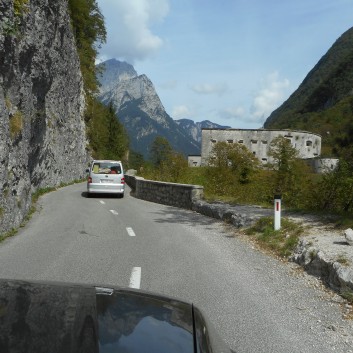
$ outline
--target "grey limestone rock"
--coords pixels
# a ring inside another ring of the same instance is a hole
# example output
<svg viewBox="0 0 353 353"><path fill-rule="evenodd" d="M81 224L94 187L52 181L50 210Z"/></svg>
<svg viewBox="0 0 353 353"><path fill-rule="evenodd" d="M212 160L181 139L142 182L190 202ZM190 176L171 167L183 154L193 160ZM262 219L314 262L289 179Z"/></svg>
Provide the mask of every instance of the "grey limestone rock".
<svg viewBox="0 0 353 353"><path fill-rule="evenodd" d="M31 0L21 18L14 18L13 1L0 0L0 133L0 233L18 226L29 211L32 193L40 188L51 187L83 177L88 157L86 147L85 126L83 118L85 103L80 65L70 21L66 0Z"/></svg>
<svg viewBox="0 0 353 353"><path fill-rule="evenodd" d="M344 231L344 235L348 244L352 246L353 244L353 230L350 228L349 228Z"/></svg>

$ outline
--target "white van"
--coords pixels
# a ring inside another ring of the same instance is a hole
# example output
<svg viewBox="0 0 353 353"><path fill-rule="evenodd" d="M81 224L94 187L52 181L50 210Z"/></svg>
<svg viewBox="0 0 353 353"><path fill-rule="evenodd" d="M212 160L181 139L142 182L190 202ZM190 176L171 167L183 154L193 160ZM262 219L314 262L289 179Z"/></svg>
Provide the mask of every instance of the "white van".
<svg viewBox="0 0 353 353"><path fill-rule="evenodd" d="M85 172L89 173L87 183L87 195L89 198L91 194L98 193L116 194L122 198L124 196L125 184L125 180L124 176L122 163L120 161L108 160L94 160L91 165L89 169Z"/></svg>

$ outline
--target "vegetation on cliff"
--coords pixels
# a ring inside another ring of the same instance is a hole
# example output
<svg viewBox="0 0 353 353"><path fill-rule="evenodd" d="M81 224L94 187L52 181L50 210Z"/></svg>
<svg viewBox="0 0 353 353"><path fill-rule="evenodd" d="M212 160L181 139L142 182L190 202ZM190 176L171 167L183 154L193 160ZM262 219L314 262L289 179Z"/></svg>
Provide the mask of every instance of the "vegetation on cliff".
<svg viewBox="0 0 353 353"><path fill-rule="evenodd" d="M322 155L325 156L351 157L353 144L352 134L353 130L353 98L352 94L353 80L353 27L341 36L308 74L302 83L286 102L271 114L265 123L265 128L300 129L320 134L322 138Z"/></svg>
<svg viewBox="0 0 353 353"><path fill-rule="evenodd" d="M340 161L337 169L331 172L315 178L316 182L311 184L308 195L311 199L311 207L332 212L353 212L353 98L353 27L340 37L309 73L297 90L291 95L287 101L270 115L265 124L265 128L274 128L297 129L318 133L322 136L322 157L338 157Z"/></svg>
<svg viewBox="0 0 353 353"><path fill-rule="evenodd" d="M114 109L111 105L105 106L99 102L96 96L99 86L97 78L98 73L95 63L97 57L99 46L106 41L106 31L104 23L104 18L97 4L96 0L70 0L68 1L72 25L78 51L83 78L86 97L86 106L85 119L87 130L87 135L89 142L92 156L95 158L118 159L122 159L126 158L128 147L128 137L122 125L116 117Z"/></svg>

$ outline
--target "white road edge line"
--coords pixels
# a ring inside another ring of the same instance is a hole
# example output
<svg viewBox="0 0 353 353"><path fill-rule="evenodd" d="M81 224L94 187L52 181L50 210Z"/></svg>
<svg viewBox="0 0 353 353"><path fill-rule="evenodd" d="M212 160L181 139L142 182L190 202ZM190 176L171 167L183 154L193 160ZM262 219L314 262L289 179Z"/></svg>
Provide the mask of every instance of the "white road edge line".
<svg viewBox="0 0 353 353"><path fill-rule="evenodd" d="M127 227L126 229L129 235L129 236L133 237L136 236L136 235L131 227Z"/></svg>
<svg viewBox="0 0 353 353"><path fill-rule="evenodd" d="M115 210L110 210L111 213L115 215L118 215L118 212Z"/></svg>
<svg viewBox="0 0 353 353"><path fill-rule="evenodd" d="M131 274L130 279L129 287L132 288L136 289L140 289L141 279L141 267L133 267Z"/></svg>

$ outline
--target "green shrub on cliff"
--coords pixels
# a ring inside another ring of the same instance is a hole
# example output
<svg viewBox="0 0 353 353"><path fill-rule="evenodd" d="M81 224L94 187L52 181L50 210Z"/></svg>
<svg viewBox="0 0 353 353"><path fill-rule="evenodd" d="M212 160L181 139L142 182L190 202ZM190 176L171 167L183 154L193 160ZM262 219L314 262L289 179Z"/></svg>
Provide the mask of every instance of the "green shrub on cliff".
<svg viewBox="0 0 353 353"><path fill-rule="evenodd" d="M95 0L69 0L68 4L70 12L72 25L80 60L81 70L83 77L85 92L91 94L98 91L98 81L96 75L95 61L98 53L98 47L106 41L106 31L104 23L104 18Z"/></svg>
<svg viewBox="0 0 353 353"><path fill-rule="evenodd" d="M20 17L27 11L28 7L29 0L14 0L14 16L16 17Z"/></svg>
<svg viewBox="0 0 353 353"><path fill-rule="evenodd" d="M21 112L20 111L16 111L10 119L10 135L13 140L22 130L23 126L23 117Z"/></svg>
<svg viewBox="0 0 353 353"><path fill-rule="evenodd" d="M95 0L69 0L68 3L71 17L71 21L78 51L86 96L86 104L85 119L87 130L87 136L89 141L91 154L95 158L123 159L127 152L128 148L128 137L123 127L116 117L112 106L106 107L99 102L95 96L99 87L99 83L97 79L97 69L95 63L98 53L99 46L106 41L106 31L104 23L104 18Z"/></svg>

